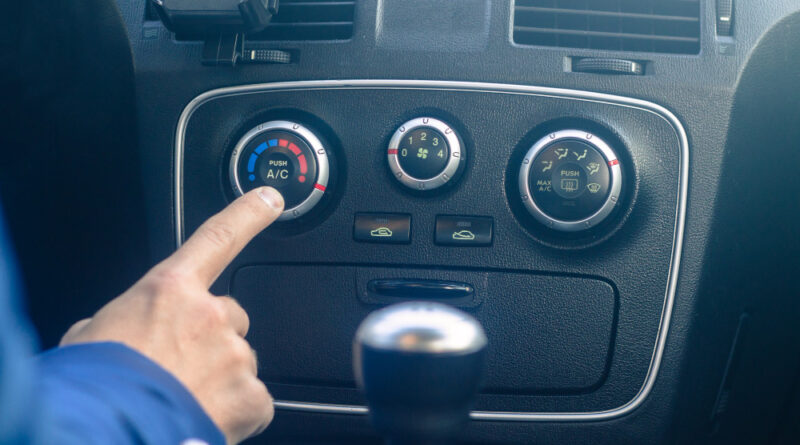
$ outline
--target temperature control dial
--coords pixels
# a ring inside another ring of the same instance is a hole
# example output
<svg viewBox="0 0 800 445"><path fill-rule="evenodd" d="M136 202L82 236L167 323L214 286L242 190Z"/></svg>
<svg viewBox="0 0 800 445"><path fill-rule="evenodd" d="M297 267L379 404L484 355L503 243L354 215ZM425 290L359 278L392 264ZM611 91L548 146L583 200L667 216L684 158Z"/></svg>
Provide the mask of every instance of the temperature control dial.
<svg viewBox="0 0 800 445"><path fill-rule="evenodd" d="M388 156L389 166L396 179L406 186L416 190L431 190L441 187L458 176L463 169L465 158L461 140L454 130L446 123L438 119L427 117L420 117L404 123L394 134L389 143Z"/></svg>
<svg viewBox="0 0 800 445"><path fill-rule="evenodd" d="M230 161L229 172L234 193L240 195L260 186L270 186L276 188L284 197L285 209L277 221L285 221L295 219L307 213L320 202L328 186L329 174L329 164L327 150L319 138L309 129L298 123L287 121L271 121L262 124L246 133L235 147Z"/></svg>
<svg viewBox="0 0 800 445"><path fill-rule="evenodd" d="M573 232L588 229L597 225L610 215L619 200L622 184L622 174L618 159L612 148L597 135L577 130L563 130L551 134L537 141L525 155L519 175L519 188L522 200L528 211L541 223L555 230L567 232Z"/></svg>

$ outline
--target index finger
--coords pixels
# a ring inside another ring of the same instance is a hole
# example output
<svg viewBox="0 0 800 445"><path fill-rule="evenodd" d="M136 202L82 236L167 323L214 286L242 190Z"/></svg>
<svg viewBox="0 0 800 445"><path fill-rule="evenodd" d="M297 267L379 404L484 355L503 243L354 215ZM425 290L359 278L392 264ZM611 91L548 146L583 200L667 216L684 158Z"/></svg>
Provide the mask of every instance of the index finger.
<svg viewBox="0 0 800 445"><path fill-rule="evenodd" d="M241 196L227 207L203 223L187 241L171 256L163 262L162 266L176 269L194 276L207 288L211 285L227 266L250 241L254 237L278 218L283 211L284 201L280 193L270 187L260 187Z"/></svg>

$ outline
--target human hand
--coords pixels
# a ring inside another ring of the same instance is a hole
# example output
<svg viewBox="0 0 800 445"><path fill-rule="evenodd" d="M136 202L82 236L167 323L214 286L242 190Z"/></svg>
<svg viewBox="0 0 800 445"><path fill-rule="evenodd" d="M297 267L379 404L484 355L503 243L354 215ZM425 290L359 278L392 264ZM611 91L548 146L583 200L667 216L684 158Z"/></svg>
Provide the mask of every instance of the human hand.
<svg viewBox="0 0 800 445"><path fill-rule="evenodd" d="M272 399L264 384L257 377L256 355L244 338L249 328L249 318L241 306L231 297L215 297L207 290L227 266L252 238L273 222L282 213L284 202L277 190L263 186L244 195L204 223L175 253L153 268L127 291L104 306L92 318L79 321L62 338L61 345L110 341L123 343L148 357L170 372L187 387L226 437L228 443L237 443L262 431L268 426L274 415Z"/></svg>

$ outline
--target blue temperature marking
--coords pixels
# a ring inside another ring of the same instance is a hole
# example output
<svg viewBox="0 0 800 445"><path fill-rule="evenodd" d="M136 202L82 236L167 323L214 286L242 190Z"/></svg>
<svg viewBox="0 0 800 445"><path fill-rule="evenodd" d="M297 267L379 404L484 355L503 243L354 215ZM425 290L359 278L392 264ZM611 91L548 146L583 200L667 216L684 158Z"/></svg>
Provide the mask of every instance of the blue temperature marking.
<svg viewBox="0 0 800 445"><path fill-rule="evenodd" d="M250 156L248 163L248 172L252 174L255 170L255 164L258 157L258 155L254 153L253 152Z"/></svg>
<svg viewBox="0 0 800 445"><path fill-rule="evenodd" d="M250 177L248 178L251 182L255 180L255 175L252 174L248 176Z"/></svg>
<svg viewBox="0 0 800 445"><path fill-rule="evenodd" d="M272 147L277 146L278 144L278 139L271 139L273 140L269 140L269 146Z"/></svg>
<svg viewBox="0 0 800 445"><path fill-rule="evenodd" d="M264 152L267 148L267 146L266 142L261 144L255 149L255 153L259 155Z"/></svg>

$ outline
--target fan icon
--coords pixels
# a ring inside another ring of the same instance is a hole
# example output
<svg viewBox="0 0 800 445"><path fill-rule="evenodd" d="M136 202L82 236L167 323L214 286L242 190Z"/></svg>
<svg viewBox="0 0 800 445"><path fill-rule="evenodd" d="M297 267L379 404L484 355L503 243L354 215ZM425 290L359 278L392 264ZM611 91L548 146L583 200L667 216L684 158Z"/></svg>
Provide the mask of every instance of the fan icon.
<svg viewBox="0 0 800 445"><path fill-rule="evenodd" d="M427 159L428 154L428 150L423 148L419 148L417 155L418 158Z"/></svg>

